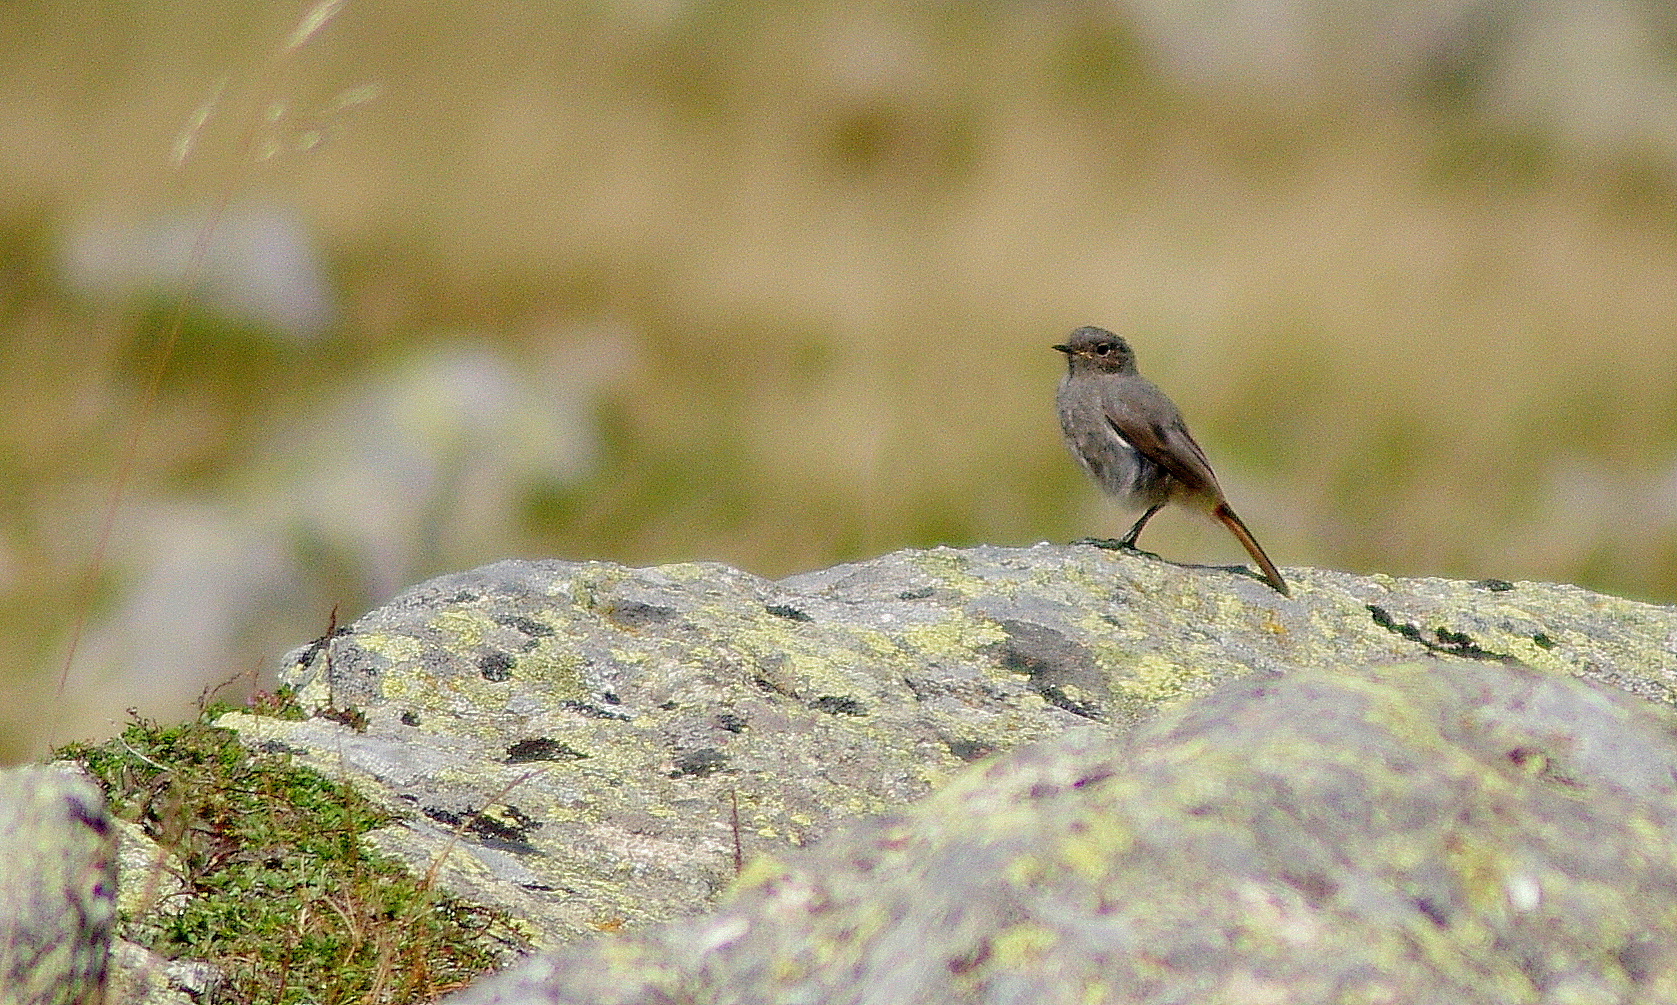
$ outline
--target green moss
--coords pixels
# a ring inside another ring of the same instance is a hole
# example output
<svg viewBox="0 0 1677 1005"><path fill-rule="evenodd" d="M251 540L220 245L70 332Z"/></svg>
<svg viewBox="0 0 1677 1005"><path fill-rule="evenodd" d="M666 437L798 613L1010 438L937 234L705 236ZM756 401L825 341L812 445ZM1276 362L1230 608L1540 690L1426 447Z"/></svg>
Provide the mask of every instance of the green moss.
<svg viewBox="0 0 1677 1005"><path fill-rule="evenodd" d="M205 959L228 977L219 1000L237 1002L387 1002L429 1000L495 967L509 950L523 947L506 917L438 893L396 861L366 849L361 835L394 819L342 782L292 764L288 755L256 755L239 744L232 732L209 724L229 707L210 706L192 723L167 727L138 718L111 742L63 747L56 757L82 763L105 787L113 813L137 824L180 863L186 893L124 915L119 934L168 958ZM306 715L285 693L255 701L248 711L292 720Z"/></svg>

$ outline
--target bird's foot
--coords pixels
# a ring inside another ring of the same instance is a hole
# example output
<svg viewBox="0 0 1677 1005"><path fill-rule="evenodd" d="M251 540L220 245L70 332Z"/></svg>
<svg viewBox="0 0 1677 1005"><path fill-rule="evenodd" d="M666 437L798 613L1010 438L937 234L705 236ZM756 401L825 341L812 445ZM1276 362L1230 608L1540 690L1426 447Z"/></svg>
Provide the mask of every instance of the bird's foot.
<svg viewBox="0 0 1677 1005"><path fill-rule="evenodd" d="M1161 558L1157 554L1140 549L1136 545L1132 539L1109 539L1086 537L1071 542L1072 546L1081 545L1093 546L1105 550L1126 552L1156 559Z"/></svg>

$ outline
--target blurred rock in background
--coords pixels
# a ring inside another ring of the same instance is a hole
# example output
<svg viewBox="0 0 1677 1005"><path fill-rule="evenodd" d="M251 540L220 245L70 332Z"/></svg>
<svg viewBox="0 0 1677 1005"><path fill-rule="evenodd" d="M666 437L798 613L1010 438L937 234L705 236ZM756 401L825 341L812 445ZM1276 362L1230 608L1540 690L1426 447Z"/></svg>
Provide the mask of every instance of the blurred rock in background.
<svg viewBox="0 0 1677 1005"><path fill-rule="evenodd" d="M188 705L206 684L266 681L251 653L280 653L303 633L325 634L336 606L343 617L426 577L496 556L508 517L528 494L574 483L587 474L599 451L591 411L597 396L632 357L628 343L607 333L556 359L517 368L494 351L457 342L417 354L313 413L280 425L244 470L240 482L208 500L137 496L127 506L125 549L110 556L110 575L128 578L108 613L92 621L81 652L82 666L118 668L84 716L89 723L105 721L127 706Z"/></svg>
<svg viewBox="0 0 1677 1005"><path fill-rule="evenodd" d="M221 322L248 326L276 337L303 340L323 333L335 315L326 267L314 238L293 209L251 206L220 212L177 212L161 218L131 222L118 219L82 220L66 237L57 267L70 294L118 304L153 299L167 303L189 293L195 312L215 315Z"/></svg>
<svg viewBox="0 0 1677 1005"><path fill-rule="evenodd" d="M704 557L773 577L913 545L1059 541L1127 526L1063 455L1050 405L1060 363L1047 346L1085 322L1121 329L1203 439L1231 498L1280 563L1407 574L1564 580L1655 601L1677 599L1677 297L1677 17L1637 3L915 5L630 3L548 8L499 1L465 7L351 1L303 33L294 7L204 7L162 0L140 7L15 6L0 33L0 614L0 757L23 759L53 740L105 732L126 704L171 720L200 688L264 668L281 652L429 574L515 554L657 563ZM1162 515L1150 546L1181 561L1239 561L1233 542L1187 515ZM83 590L111 489L123 488L105 560ZM59 694L70 625L81 612L90 630ZM195 290L178 330L171 320L182 287ZM207 237L193 228L226 203Z"/></svg>

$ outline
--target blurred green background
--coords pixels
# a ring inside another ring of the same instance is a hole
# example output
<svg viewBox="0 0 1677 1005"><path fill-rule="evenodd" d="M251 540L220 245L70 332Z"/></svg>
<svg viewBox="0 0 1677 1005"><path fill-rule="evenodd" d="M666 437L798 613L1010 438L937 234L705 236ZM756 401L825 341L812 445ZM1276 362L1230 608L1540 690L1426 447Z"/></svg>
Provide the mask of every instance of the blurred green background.
<svg viewBox="0 0 1677 1005"><path fill-rule="evenodd" d="M1051 401L1063 361L1046 347L1086 322L1129 334L1146 372L1181 404L1237 508L1279 564L1407 575L1556 580L1667 603L1677 596L1677 24L1666 4L1477 3L1232 5L1053 3L349 2L301 33L306 3L13 4L0 22L0 668L0 760L37 756L48 741L112 732L127 706L175 720L206 684L263 685L280 654L427 576L513 555L651 563L713 559L773 577L912 546L1058 542L1128 526L1062 452ZM1143 543L1178 561L1245 561L1216 525L1166 513ZM84 592L109 492L123 491L103 560ZM76 616L87 628L63 688L58 682Z"/></svg>

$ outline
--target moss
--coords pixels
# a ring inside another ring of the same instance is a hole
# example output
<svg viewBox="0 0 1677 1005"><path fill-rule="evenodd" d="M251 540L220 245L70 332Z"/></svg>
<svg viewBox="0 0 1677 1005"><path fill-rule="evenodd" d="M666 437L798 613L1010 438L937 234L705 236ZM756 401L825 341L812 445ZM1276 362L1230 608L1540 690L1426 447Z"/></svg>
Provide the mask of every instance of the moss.
<svg viewBox="0 0 1677 1005"><path fill-rule="evenodd" d="M115 739L99 745L72 744L55 755L84 765L104 786L113 813L140 826L181 867L184 893L124 912L118 934L166 957L209 961L226 975L219 1002L394 1002L432 999L495 967L509 951L523 947L506 917L436 892L400 864L363 846L362 835L394 819L342 782L292 764L289 755L254 754L239 745L233 732L210 725L228 706L205 706L197 720L172 727L137 718ZM246 711L294 720L306 714L288 694L259 696Z"/></svg>

